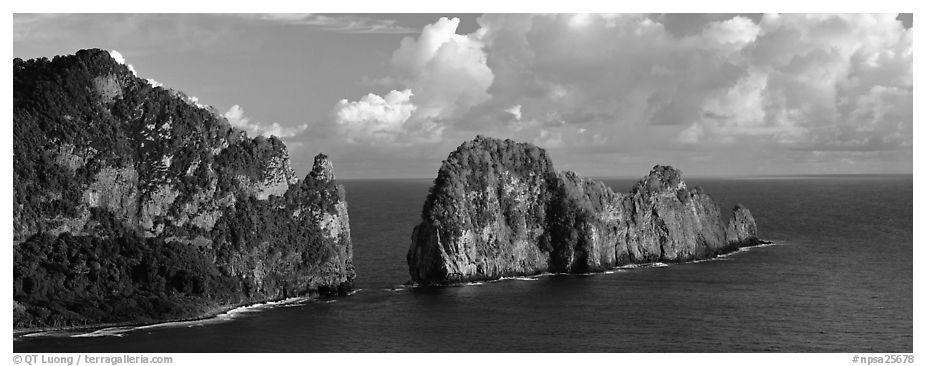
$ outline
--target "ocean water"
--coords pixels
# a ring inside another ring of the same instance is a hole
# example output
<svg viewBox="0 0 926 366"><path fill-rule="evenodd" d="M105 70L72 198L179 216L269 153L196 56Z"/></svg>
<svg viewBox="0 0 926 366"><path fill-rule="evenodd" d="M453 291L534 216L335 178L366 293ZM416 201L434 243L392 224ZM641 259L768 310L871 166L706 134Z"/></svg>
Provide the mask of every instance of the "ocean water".
<svg viewBox="0 0 926 366"><path fill-rule="evenodd" d="M619 269L594 275L550 275L440 288L403 289L408 278L405 254L431 180L346 181L357 272L356 293L327 301L295 299L274 304L242 308L210 320L147 326L45 334L14 339L14 352L600 352L913 352L913 176L827 176L743 179L688 179L689 185L703 185L727 215L736 201L749 207L756 218L761 236L775 244L746 249L717 259L692 263ZM628 192L634 180L605 180L613 189Z"/></svg>

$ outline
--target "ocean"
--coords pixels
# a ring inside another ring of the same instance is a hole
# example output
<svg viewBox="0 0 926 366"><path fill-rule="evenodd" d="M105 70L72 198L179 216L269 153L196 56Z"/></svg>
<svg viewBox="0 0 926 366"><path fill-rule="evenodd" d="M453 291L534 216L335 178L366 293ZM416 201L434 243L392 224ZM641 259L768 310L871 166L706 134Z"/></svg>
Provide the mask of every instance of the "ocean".
<svg viewBox="0 0 926 366"><path fill-rule="evenodd" d="M623 268L599 274L538 276L451 287L407 289L402 286L409 279L405 260L412 229L417 223L431 180L373 180L341 181L346 186L357 276L354 294L329 300L294 300L236 310L208 320L147 326L51 333L13 339L14 352L853 352L913 352L913 178L909 175L860 176L810 176L737 179L687 179L689 186L702 185L727 215L737 201L749 207L757 221L760 237L775 244L750 248L715 259L691 263ZM616 191L628 192L635 179L605 179Z"/></svg>

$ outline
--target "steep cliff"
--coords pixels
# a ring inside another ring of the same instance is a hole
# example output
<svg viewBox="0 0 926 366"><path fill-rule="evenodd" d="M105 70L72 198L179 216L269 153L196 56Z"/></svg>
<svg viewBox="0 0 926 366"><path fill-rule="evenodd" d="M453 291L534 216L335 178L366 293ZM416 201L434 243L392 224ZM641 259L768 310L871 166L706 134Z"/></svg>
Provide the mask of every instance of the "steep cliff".
<svg viewBox="0 0 926 366"><path fill-rule="evenodd" d="M737 205L729 222L724 226L718 207L700 187L689 189L677 169L666 166L656 166L626 194L614 192L602 183L581 177L572 172L557 172L544 150L530 144L480 137L462 145L445 160L424 204L421 223L414 228L407 258L412 282L423 285L452 283L549 272L578 273L603 270L630 263L678 262L711 257L744 246L758 243L756 225L748 209Z"/></svg>
<svg viewBox="0 0 926 366"><path fill-rule="evenodd" d="M292 296L345 293L354 278L349 225L343 187L335 184L332 163L323 155L316 156L313 170L302 181L293 173L285 145L278 138L249 138L212 109L179 92L151 85L102 50L82 50L71 56L14 61L14 226L14 327L28 327L93 323L147 321L196 316L217 308Z"/></svg>

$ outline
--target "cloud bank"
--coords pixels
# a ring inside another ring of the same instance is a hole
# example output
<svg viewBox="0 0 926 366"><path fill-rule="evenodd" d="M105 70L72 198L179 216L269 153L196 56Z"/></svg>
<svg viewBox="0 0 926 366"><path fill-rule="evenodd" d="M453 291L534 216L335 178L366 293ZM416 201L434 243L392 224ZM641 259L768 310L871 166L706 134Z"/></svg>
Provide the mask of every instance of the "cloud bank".
<svg viewBox="0 0 926 366"><path fill-rule="evenodd" d="M458 35L459 20L442 18L424 27L417 37L404 37L390 58L393 74L383 76L404 86L404 92L393 91L381 98L373 93L355 102L343 100L334 107L335 121L343 137L353 143L379 144L446 141L448 147L479 133L534 142L553 150L561 149L567 160L580 161L589 154L620 156L646 165L671 155L704 168L728 158L733 150L749 158L775 160L779 167L802 163L808 171L819 172L867 162L869 166L888 160L896 166L912 165L912 28L905 28L894 14L767 14L759 17L725 16L683 33L668 31L674 18L639 15L576 14L525 15L489 14L479 17L477 31Z"/></svg>

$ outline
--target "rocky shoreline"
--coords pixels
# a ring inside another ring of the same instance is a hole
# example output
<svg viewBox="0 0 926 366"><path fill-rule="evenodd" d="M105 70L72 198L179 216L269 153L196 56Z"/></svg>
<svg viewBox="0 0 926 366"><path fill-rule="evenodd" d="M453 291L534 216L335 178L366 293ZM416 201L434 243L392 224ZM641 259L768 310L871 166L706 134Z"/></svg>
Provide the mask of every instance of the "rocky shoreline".
<svg viewBox="0 0 926 366"><path fill-rule="evenodd" d="M776 242L757 239L746 244L732 249L732 247L728 250L717 252L715 256L709 258L693 259L688 261L667 263L659 262L637 263L626 264L607 269L603 269L592 272L577 272L573 273L565 272L542 272L534 274L530 274L490 279L476 279L466 282L439 282L421 285L412 281L408 281L402 285L406 288L447 287L452 287L473 285L511 280L536 280L541 277L562 275L560 276L588 276L604 274L610 274L618 270L631 270L666 266L677 264L692 264L701 263L705 261L718 260L730 255L744 252L745 248L759 247L776 244Z"/></svg>

